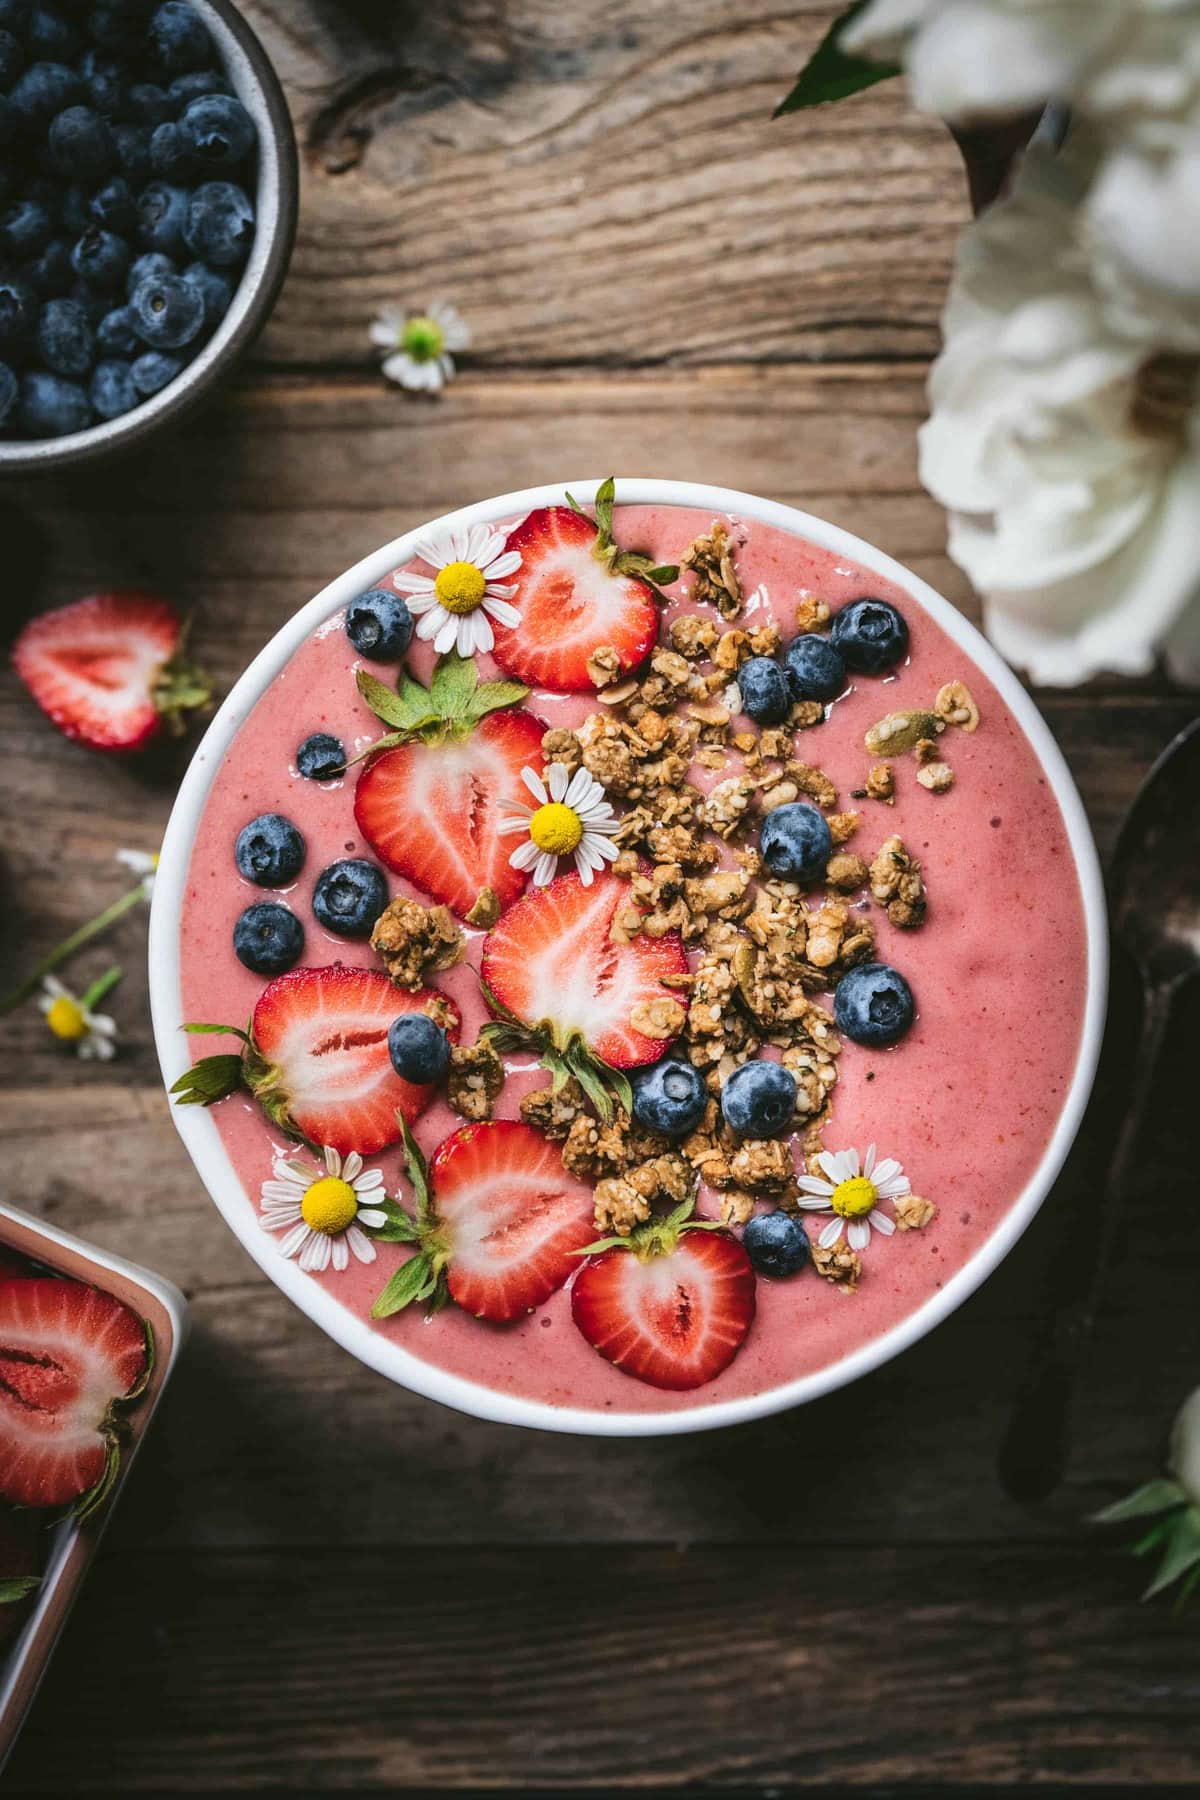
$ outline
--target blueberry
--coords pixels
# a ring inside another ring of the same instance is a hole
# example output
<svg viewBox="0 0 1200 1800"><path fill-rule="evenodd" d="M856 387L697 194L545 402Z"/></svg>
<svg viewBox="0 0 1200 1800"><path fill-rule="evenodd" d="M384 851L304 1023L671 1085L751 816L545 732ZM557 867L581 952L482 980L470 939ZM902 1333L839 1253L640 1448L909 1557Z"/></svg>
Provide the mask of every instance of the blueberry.
<svg viewBox="0 0 1200 1800"><path fill-rule="evenodd" d="M446 1032L424 1013L412 1012L397 1016L388 1029L388 1048L393 1070L403 1079L412 1083L427 1084L439 1081L445 1073L450 1061L450 1047Z"/></svg>
<svg viewBox="0 0 1200 1800"><path fill-rule="evenodd" d="M92 108L84 105L73 105L56 114L50 125L47 142L52 165L70 180L83 182L93 187L100 184L116 163L116 152L109 126L102 116Z"/></svg>
<svg viewBox="0 0 1200 1800"><path fill-rule="evenodd" d="M36 61L18 77L12 88L9 96L27 129L44 126L58 113L81 99L84 91L82 80L75 71L58 62Z"/></svg>
<svg viewBox="0 0 1200 1800"><path fill-rule="evenodd" d="M68 233L74 238L80 236L94 221L89 211L90 193L82 185L73 184L61 192L58 205L59 216Z"/></svg>
<svg viewBox="0 0 1200 1800"><path fill-rule="evenodd" d="M92 195L87 203L88 220L123 236L131 236L136 227L137 211L133 192L127 179L121 174L112 177Z"/></svg>
<svg viewBox="0 0 1200 1800"><path fill-rule="evenodd" d="M119 167L133 190L140 190L150 178L149 143L149 128L127 122L119 122L112 127L114 147Z"/></svg>
<svg viewBox="0 0 1200 1800"><path fill-rule="evenodd" d="M255 974L278 975L291 968L301 956L304 944L304 931L301 922L287 907L275 902L258 902L242 911L233 928L233 947L238 960Z"/></svg>
<svg viewBox="0 0 1200 1800"><path fill-rule="evenodd" d="M822 875L832 851L832 839L827 821L817 808L806 802L793 802L778 806L766 816L760 832L761 855L770 872L781 879L799 882L810 882Z"/></svg>
<svg viewBox="0 0 1200 1800"><path fill-rule="evenodd" d="M0 214L0 249L14 261L24 263L37 256L52 239L54 228L50 213L40 201L27 197L17 199Z"/></svg>
<svg viewBox="0 0 1200 1800"><path fill-rule="evenodd" d="M8 96L0 93L0 147L7 145L17 134L21 124L21 116ZM0 163L0 199L7 198L15 184L15 171L9 166Z"/></svg>
<svg viewBox="0 0 1200 1800"><path fill-rule="evenodd" d="M137 390L143 398L148 398L162 389L178 375L184 366L182 358L159 351L147 351L133 362L131 372Z"/></svg>
<svg viewBox="0 0 1200 1800"><path fill-rule="evenodd" d="M412 615L405 601L392 590L375 588L363 593L350 603L346 613L345 630L355 649L374 661L397 661L404 656L412 637L414 624Z"/></svg>
<svg viewBox="0 0 1200 1800"><path fill-rule="evenodd" d="M73 283L68 296L80 305L94 329L112 306L113 296L100 290L84 279L77 278Z"/></svg>
<svg viewBox="0 0 1200 1800"><path fill-rule="evenodd" d="M633 1116L646 1128L674 1138L684 1137L695 1129L704 1115L708 1094L705 1081L699 1070L689 1063L668 1058L634 1072L631 1083L633 1092Z"/></svg>
<svg viewBox="0 0 1200 1800"><path fill-rule="evenodd" d="M40 370L27 373L22 379L18 418L27 435L37 438L59 437L84 429L90 421L91 413L87 394L78 383L56 374Z"/></svg>
<svg viewBox="0 0 1200 1800"><path fill-rule="evenodd" d="M94 332L85 310L77 301L70 298L55 298L46 302L42 309L36 332L37 348L46 367L60 374L76 377L84 375L91 366L94 354Z"/></svg>
<svg viewBox="0 0 1200 1800"><path fill-rule="evenodd" d="M123 107L126 90L126 75L124 67L118 62L93 47L80 60L78 68L85 85L87 103L107 118L112 119Z"/></svg>
<svg viewBox="0 0 1200 1800"><path fill-rule="evenodd" d="M213 46L204 23L191 7L180 0L168 0L154 12L149 24L149 45L156 62L166 74L175 75L206 67L213 60Z"/></svg>
<svg viewBox="0 0 1200 1800"><path fill-rule="evenodd" d="M375 864L363 859L342 859L323 870L315 885L312 900L313 912L319 923L331 932L343 937L367 937L388 902L387 884L381 871Z"/></svg>
<svg viewBox="0 0 1200 1800"><path fill-rule="evenodd" d="M87 20L88 33L95 41L109 51L130 53L135 49L140 38L144 35L143 8L122 4L120 0L109 3L101 2L90 8Z"/></svg>
<svg viewBox="0 0 1200 1800"><path fill-rule="evenodd" d="M13 370L5 362L0 362L0 426L6 421L14 409L19 391L19 385Z"/></svg>
<svg viewBox="0 0 1200 1800"><path fill-rule="evenodd" d="M6 29L0 29L0 88L6 89L14 82L24 66L25 58L22 46L12 32Z"/></svg>
<svg viewBox="0 0 1200 1800"><path fill-rule="evenodd" d="M171 103L165 90L153 82L138 82L131 85L126 95L125 110L130 120L140 125L153 127L170 117Z"/></svg>
<svg viewBox="0 0 1200 1800"><path fill-rule="evenodd" d="M129 297L143 280L149 277L157 277L177 274L177 265L171 257L159 251L144 252L133 260L126 281L126 293Z"/></svg>
<svg viewBox="0 0 1200 1800"><path fill-rule="evenodd" d="M96 327L96 350L101 357L131 359L138 355L143 346L134 329L132 316L128 306L119 306L107 312Z"/></svg>
<svg viewBox="0 0 1200 1800"><path fill-rule="evenodd" d="M332 779L343 773L346 757L344 745L330 733L318 732L307 737L301 744L296 753L296 765L300 775L308 780L323 781Z"/></svg>
<svg viewBox="0 0 1200 1800"><path fill-rule="evenodd" d="M841 693L846 685L846 672L844 660L828 638L806 632L793 639L786 650L784 659L789 687L795 700L829 700Z"/></svg>
<svg viewBox="0 0 1200 1800"><path fill-rule="evenodd" d="M184 236L188 247L196 257L219 267L238 265L248 253L254 234L254 210L250 199L241 188L227 181L209 181L194 190L188 207Z"/></svg>
<svg viewBox="0 0 1200 1800"><path fill-rule="evenodd" d="M199 334L204 322L204 302L199 290L176 275L143 278L130 297L129 306L138 335L153 349L177 349L189 343Z"/></svg>
<svg viewBox="0 0 1200 1800"><path fill-rule="evenodd" d="M230 82L221 71L210 69L190 71L173 79L169 84L167 92L177 114L182 113L190 102L204 95L217 94L227 95L232 93Z"/></svg>
<svg viewBox="0 0 1200 1800"><path fill-rule="evenodd" d="M849 668L859 673L880 674L891 668L906 655L910 635L905 620L895 607L881 599L865 598L851 603L837 613L832 624L832 640Z"/></svg>
<svg viewBox="0 0 1200 1800"><path fill-rule="evenodd" d="M0 0L0 25L15 33L23 33L28 22L32 0Z"/></svg>
<svg viewBox="0 0 1200 1800"><path fill-rule="evenodd" d="M911 1027L915 1013L914 999L907 981L896 969L881 963L865 963L852 968L839 982L834 994L834 1011L837 1027L854 1042L872 1048L884 1048L896 1043Z"/></svg>
<svg viewBox="0 0 1200 1800"><path fill-rule="evenodd" d="M80 52L81 40L78 31L56 8L39 3L35 7L26 30L26 49L31 57L68 62Z"/></svg>
<svg viewBox="0 0 1200 1800"><path fill-rule="evenodd" d="M187 184L196 174L195 159L176 122L168 120L155 127L151 135L149 150L151 166L155 175L172 182Z"/></svg>
<svg viewBox="0 0 1200 1800"><path fill-rule="evenodd" d="M777 1277L787 1277L801 1269L809 1259L810 1249L808 1237L799 1221L785 1212L777 1210L753 1216L746 1225L742 1241L753 1268L760 1274Z"/></svg>
<svg viewBox="0 0 1200 1800"><path fill-rule="evenodd" d="M19 350L31 339L38 311L38 297L32 285L23 275L15 273L0 274L0 353Z"/></svg>
<svg viewBox="0 0 1200 1800"><path fill-rule="evenodd" d="M786 677L777 663L767 657L755 657L743 664L737 674L737 682L741 698L743 712L756 722L768 725L778 724L786 718L792 702Z"/></svg>
<svg viewBox="0 0 1200 1800"><path fill-rule="evenodd" d="M122 415L139 404L140 397L133 381L129 360L113 358L98 361L92 375L89 387L89 395L93 409L100 418L108 419Z"/></svg>
<svg viewBox="0 0 1200 1800"><path fill-rule="evenodd" d="M721 1092L721 1109L726 1124L739 1135L760 1139L775 1136L786 1130L793 1120L798 1090L794 1076L778 1062L755 1060L741 1065L726 1080Z"/></svg>
<svg viewBox="0 0 1200 1800"><path fill-rule="evenodd" d="M93 223L84 232L75 244L71 252L72 265L79 276L97 288L112 289L119 287L124 280L130 261L130 246L121 236Z"/></svg>
<svg viewBox="0 0 1200 1800"><path fill-rule="evenodd" d="M189 264L183 271L183 279L198 290L204 303L205 329L213 330L227 312L235 291L233 280L223 272L212 268L206 263L198 261Z"/></svg>
<svg viewBox="0 0 1200 1800"><path fill-rule="evenodd" d="M291 821L277 813L266 813L248 822L238 834L235 847L235 860L240 873L248 880L267 887L282 887L295 880L303 866L306 846L303 836Z"/></svg>
<svg viewBox="0 0 1200 1800"><path fill-rule="evenodd" d="M190 195L186 189L155 179L147 184L138 198L139 241L149 249L173 256L179 255L184 247L184 230L188 217Z"/></svg>
<svg viewBox="0 0 1200 1800"><path fill-rule="evenodd" d="M254 147L256 139L254 123L246 109L235 97L213 93L191 101L184 111L179 122L179 130L190 154L201 164L209 168L230 169L243 160Z"/></svg>

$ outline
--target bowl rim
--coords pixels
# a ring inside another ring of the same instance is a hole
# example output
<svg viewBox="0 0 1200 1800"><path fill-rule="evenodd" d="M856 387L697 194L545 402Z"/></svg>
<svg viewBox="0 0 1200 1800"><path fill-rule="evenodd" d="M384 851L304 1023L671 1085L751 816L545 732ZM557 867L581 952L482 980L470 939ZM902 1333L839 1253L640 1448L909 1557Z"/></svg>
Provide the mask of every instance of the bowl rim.
<svg viewBox="0 0 1200 1800"><path fill-rule="evenodd" d="M353 1314L305 1274L261 1232L211 1116L200 1106L170 1108L177 1128L211 1197L251 1257L302 1310L357 1359L418 1394L481 1418L571 1434L616 1437L675 1435L726 1426L766 1416L830 1393L896 1357L949 1315L992 1273L1030 1223L1056 1179L1077 1132L1095 1077L1105 1014L1108 960L1107 916L1099 860L1079 794L1058 746L1027 691L976 628L934 589L897 561L838 526L781 503L710 484L618 477L618 505L655 504L689 507L775 526L850 559L907 590L995 685L1035 750L1060 806L1080 886L1087 938L1086 995L1082 1027L1071 1082L1053 1132L1031 1178L988 1238L948 1282L897 1324L832 1365L773 1388L676 1412L597 1412L578 1407L558 1407L491 1389L423 1361ZM190 1065L180 1005L179 925L192 843L213 776L245 718L302 641L351 600L415 554L416 538L448 527L489 523L562 501L566 485L583 504L593 501L599 481L584 480L540 485L473 503L405 533L338 576L280 628L241 676L216 714L184 775L164 837L149 926L150 993L156 1045L167 1087Z"/></svg>
<svg viewBox="0 0 1200 1800"><path fill-rule="evenodd" d="M280 293L294 245L299 210L299 170L295 135L283 88L261 41L231 0L192 0L217 41L220 65L258 123L260 136L256 191L256 218L261 224L225 317L194 358L163 389L126 413L57 439L5 439L0 431L0 479L56 472L138 448L147 436L182 418L223 379L265 323Z"/></svg>

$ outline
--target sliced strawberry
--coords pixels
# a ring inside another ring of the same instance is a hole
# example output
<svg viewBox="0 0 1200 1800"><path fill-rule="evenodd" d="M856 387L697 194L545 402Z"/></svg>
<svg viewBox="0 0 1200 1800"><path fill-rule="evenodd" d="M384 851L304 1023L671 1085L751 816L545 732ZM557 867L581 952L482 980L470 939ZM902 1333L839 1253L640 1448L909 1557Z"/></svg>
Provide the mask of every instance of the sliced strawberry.
<svg viewBox="0 0 1200 1800"><path fill-rule="evenodd" d="M440 1237L448 1253L447 1278L450 1295L462 1310L499 1323L523 1316L561 1286L578 1263L577 1255L594 1237L592 1189L566 1173L560 1151L534 1128L516 1121L496 1121L462 1127L441 1143L430 1167Z"/></svg>
<svg viewBox="0 0 1200 1800"><path fill-rule="evenodd" d="M691 1389L712 1380L728 1366L745 1339L755 1315L755 1277L746 1251L732 1236L689 1229L667 1251L641 1256L636 1249L612 1248L582 1265L571 1290L574 1323L598 1352L624 1372L660 1389Z"/></svg>
<svg viewBox="0 0 1200 1800"><path fill-rule="evenodd" d="M385 751L366 766L357 783L354 812L359 829L382 861L463 917L470 911L483 887L490 887L505 906L519 895L526 877L509 863L514 840L499 834L500 802L522 796L521 767L541 768L544 724L522 709L510 709L487 716L467 737L430 744L415 742Z"/></svg>
<svg viewBox="0 0 1200 1800"><path fill-rule="evenodd" d="M83 1283L53 1278L37 1278L0 1284L0 1494L21 1505L46 1507L67 1505L96 1488L113 1469L118 1451L113 1405L139 1391L148 1367L146 1332L141 1319L115 1298Z"/></svg>
<svg viewBox="0 0 1200 1800"><path fill-rule="evenodd" d="M617 908L629 904L629 885L619 877L602 873L586 888L575 872L558 877L545 888L531 888L501 919L484 941L481 977L500 1004L529 1025L550 1024L559 1045L578 1032L597 1056L614 1068L628 1068L658 1060L671 1039L649 1037L634 1028L629 1018L635 1006L668 996L662 977L687 972L686 956L678 933L652 940L639 934L629 942L613 941L612 924Z"/></svg>
<svg viewBox="0 0 1200 1800"><path fill-rule="evenodd" d="M494 660L505 672L531 685L559 692L593 692L594 684L587 668L588 659L602 646L616 650L623 672L637 668L657 641L658 613L652 586L637 577L612 572L595 554L597 526L565 506L532 511L509 536L506 548L520 552L523 563L512 579L517 591L512 603L521 614L520 625L511 629L495 624Z"/></svg>
<svg viewBox="0 0 1200 1800"><path fill-rule="evenodd" d="M380 972L339 966L295 969L277 978L262 991L253 1014L253 1040L265 1070L255 1072L250 1085L270 1113L293 1126L312 1142L342 1152L375 1153L400 1139L397 1110L411 1123L431 1101L433 1088L409 1083L394 1073L388 1050L388 1027L401 1013L425 1009L436 999L440 1014L452 1014L451 1038L457 1037L458 1015L446 996L425 989L412 993L397 988Z"/></svg>
<svg viewBox="0 0 1200 1800"><path fill-rule="evenodd" d="M167 602L147 594L119 592L89 596L73 604L34 618L18 636L12 652L16 672L42 710L66 736L93 747L111 751L138 750L186 711L204 703L208 690L198 672L179 658L182 625Z"/></svg>

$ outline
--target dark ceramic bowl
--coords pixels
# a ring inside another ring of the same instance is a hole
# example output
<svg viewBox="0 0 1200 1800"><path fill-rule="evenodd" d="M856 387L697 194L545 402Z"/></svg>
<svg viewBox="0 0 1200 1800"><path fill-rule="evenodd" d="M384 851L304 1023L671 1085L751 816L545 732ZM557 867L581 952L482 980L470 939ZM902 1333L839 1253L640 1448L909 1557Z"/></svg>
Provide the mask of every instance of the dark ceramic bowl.
<svg viewBox="0 0 1200 1800"><path fill-rule="evenodd" d="M285 275L295 235L298 203L298 172L295 140L283 90L262 45L230 0L190 0L209 29L234 90L254 119L258 134L255 240L230 307L214 334L171 383L130 412L63 437L39 440L0 439L0 475L23 475L91 463L136 446L177 420L215 386L250 345L271 312Z"/></svg>

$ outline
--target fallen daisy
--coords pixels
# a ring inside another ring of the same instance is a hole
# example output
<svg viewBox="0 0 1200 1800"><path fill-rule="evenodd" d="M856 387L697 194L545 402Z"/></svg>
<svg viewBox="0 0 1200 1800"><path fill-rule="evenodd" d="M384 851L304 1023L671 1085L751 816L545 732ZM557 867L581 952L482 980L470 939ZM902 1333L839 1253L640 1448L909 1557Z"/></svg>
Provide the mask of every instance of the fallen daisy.
<svg viewBox="0 0 1200 1800"><path fill-rule="evenodd" d="M371 342L387 352L382 363L382 372L387 378L410 391L436 392L455 378L456 368L451 352L464 349L470 344L470 331L456 309L447 302L434 301L423 312L389 304L383 306L369 328Z"/></svg>
<svg viewBox="0 0 1200 1800"><path fill-rule="evenodd" d="M43 977L39 1006L51 1034L60 1041L70 1045L82 1060L109 1060L114 1056L117 1042L117 1025L110 1016L94 1011L94 1007L115 986L121 975L120 968L112 967L78 997L51 973Z"/></svg>

